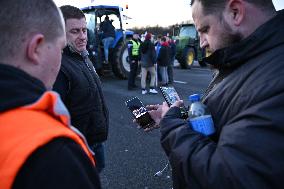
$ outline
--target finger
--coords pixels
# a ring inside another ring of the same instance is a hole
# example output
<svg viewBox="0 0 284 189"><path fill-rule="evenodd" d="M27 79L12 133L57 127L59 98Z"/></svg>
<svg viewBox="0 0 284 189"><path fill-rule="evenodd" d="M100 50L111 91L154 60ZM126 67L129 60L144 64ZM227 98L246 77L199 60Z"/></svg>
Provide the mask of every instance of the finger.
<svg viewBox="0 0 284 189"><path fill-rule="evenodd" d="M163 103L162 107L163 106L169 107L167 103L168 102L163 102Z"/></svg>
<svg viewBox="0 0 284 189"><path fill-rule="evenodd" d="M160 105L158 104L154 105L147 105L146 108L148 111L151 110L157 110L158 109Z"/></svg>
<svg viewBox="0 0 284 189"><path fill-rule="evenodd" d="M173 105L172 103L171 107L179 107L183 106L184 102L183 104L183 100L180 100L176 101Z"/></svg>
<svg viewBox="0 0 284 189"><path fill-rule="evenodd" d="M147 132L151 131L160 127L159 126L158 124L153 125L155 126L145 128L144 131Z"/></svg>

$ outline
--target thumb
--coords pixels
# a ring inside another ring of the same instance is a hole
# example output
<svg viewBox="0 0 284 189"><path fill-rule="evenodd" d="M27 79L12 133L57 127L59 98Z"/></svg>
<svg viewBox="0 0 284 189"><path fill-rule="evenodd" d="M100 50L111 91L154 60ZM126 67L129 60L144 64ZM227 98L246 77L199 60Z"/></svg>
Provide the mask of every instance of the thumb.
<svg viewBox="0 0 284 189"><path fill-rule="evenodd" d="M183 106L184 102L183 104L183 100L179 100L177 101L173 104L170 106L172 107L176 106L174 107L179 107Z"/></svg>

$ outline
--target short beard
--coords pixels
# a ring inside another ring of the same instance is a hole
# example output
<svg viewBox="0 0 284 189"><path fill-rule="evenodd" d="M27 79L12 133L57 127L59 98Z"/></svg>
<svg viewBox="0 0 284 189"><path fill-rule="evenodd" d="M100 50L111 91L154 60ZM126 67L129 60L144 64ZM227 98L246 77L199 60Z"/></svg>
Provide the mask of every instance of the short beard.
<svg viewBox="0 0 284 189"><path fill-rule="evenodd" d="M243 39L243 35L239 32L234 32L226 21L222 18L221 17L221 22L224 28L224 31L222 35L222 41L220 43L220 47L223 48L233 45L239 42Z"/></svg>

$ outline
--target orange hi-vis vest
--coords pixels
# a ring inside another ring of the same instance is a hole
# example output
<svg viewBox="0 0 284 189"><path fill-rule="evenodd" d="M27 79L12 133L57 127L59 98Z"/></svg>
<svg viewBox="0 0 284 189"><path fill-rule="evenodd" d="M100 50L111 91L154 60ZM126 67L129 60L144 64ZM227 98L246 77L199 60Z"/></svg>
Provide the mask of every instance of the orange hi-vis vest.
<svg viewBox="0 0 284 189"><path fill-rule="evenodd" d="M68 112L56 92L46 92L38 101L30 105L21 107L1 113L0 114L0 189L10 189L12 186L18 172L29 157L39 148L45 145L54 139L59 137L62 138L70 138L81 146L93 163L95 165L92 152L88 147L84 138L81 134L70 126L70 121Z"/></svg>

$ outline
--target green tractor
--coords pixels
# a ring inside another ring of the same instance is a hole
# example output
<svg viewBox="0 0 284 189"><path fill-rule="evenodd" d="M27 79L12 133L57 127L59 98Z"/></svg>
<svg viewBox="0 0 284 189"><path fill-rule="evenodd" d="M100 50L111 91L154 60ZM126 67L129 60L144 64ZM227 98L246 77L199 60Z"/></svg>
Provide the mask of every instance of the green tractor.
<svg viewBox="0 0 284 189"><path fill-rule="evenodd" d="M174 39L176 40L177 48L176 58L180 64L181 68L184 69L190 69L194 62L194 61L198 61L198 62L202 67L207 65L201 60L206 56L206 52L205 49L201 49L199 43L199 38L198 33L194 25L192 24L183 24L178 27L178 34Z"/></svg>

